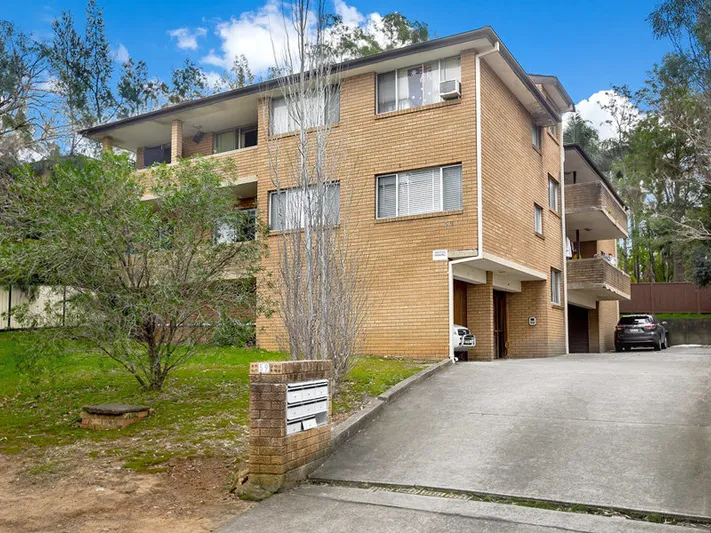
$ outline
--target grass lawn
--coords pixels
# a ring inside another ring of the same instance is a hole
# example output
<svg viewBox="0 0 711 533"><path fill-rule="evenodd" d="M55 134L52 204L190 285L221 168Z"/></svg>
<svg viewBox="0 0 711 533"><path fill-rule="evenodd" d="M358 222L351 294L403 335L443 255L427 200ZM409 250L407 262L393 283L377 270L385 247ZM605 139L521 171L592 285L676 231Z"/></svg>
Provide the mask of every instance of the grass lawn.
<svg viewBox="0 0 711 533"><path fill-rule="evenodd" d="M698 319L711 318L711 314L685 313L654 313L655 317L660 320L667 319ZM625 313L620 315L623 316L630 314L645 314L643 313Z"/></svg>
<svg viewBox="0 0 711 533"><path fill-rule="evenodd" d="M169 377L162 392L143 392L135 379L110 360L79 345L73 345L54 363L30 375L18 371L16 362L23 349L23 341L29 333L0 333L0 453L43 453L50 449L74 445L90 456L113 453L127 467L141 471L161 469L160 465L169 459L199 455L214 455L244 458L246 451L249 385L248 370L250 361L284 360L283 354L258 350L206 346L185 366L175 370ZM427 363L407 360L364 357L359 359L334 401L334 415L349 413L403 379L426 367ZM79 429L79 411L85 404L113 403L150 404L155 413L146 420L122 430L92 431Z"/></svg>

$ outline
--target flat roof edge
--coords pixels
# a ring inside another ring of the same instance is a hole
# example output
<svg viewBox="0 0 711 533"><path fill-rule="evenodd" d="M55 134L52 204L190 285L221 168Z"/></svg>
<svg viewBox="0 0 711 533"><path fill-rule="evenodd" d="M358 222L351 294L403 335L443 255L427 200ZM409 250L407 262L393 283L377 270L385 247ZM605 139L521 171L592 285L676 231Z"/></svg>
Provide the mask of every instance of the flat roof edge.
<svg viewBox="0 0 711 533"><path fill-rule="evenodd" d="M379 53L342 62L334 66L334 71L346 71L409 55L485 38L492 44L500 42L499 52L520 81L534 96L539 105L557 122L561 115L549 104L528 75L501 40L491 26L486 26L457 34ZM194 109L228 100L271 90L289 82L292 76L287 76L275 79L268 80L240 88L176 104L135 116L80 130L82 136L89 137L108 133L115 129L190 109Z"/></svg>

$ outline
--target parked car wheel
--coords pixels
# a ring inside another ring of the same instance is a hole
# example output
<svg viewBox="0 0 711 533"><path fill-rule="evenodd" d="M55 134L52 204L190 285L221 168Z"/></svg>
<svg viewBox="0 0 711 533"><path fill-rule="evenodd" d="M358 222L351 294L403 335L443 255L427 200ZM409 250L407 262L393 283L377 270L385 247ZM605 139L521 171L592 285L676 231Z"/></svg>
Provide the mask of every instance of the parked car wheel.
<svg viewBox="0 0 711 533"><path fill-rule="evenodd" d="M621 346L615 346L615 351L619 353L623 351L625 349Z"/></svg>
<svg viewBox="0 0 711 533"><path fill-rule="evenodd" d="M663 345L663 349L667 349L669 348L668 339L667 335L664 336Z"/></svg>
<svg viewBox="0 0 711 533"><path fill-rule="evenodd" d="M659 340L655 342L654 347L654 351L661 351L662 349L662 341L661 336Z"/></svg>

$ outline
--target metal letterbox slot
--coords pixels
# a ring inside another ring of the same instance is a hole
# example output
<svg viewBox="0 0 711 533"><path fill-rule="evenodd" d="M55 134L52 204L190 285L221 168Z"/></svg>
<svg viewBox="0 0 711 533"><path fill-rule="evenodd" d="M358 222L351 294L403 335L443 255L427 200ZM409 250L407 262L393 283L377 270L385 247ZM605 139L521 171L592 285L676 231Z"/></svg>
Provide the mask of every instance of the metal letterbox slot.
<svg viewBox="0 0 711 533"><path fill-rule="evenodd" d="M288 435L315 428L328 423L328 380L316 380L312 381L287 384L286 404L286 426Z"/></svg>

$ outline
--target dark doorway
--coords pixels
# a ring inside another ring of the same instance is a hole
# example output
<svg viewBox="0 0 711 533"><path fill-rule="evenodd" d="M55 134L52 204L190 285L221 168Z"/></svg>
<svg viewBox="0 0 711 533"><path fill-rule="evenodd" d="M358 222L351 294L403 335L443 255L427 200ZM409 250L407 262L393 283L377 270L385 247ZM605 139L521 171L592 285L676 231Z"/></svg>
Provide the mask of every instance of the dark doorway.
<svg viewBox="0 0 711 533"><path fill-rule="evenodd" d="M453 287L454 309L454 323L461 326L468 327L467 320L467 283L457 280L453 280Z"/></svg>
<svg viewBox="0 0 711 533"><path fill-rule="evenodd" d="M504 292L493 290L494 322L494 354L495 358L502 358L506 357L506 326L507 322L506 313L506 293Z"/></svg>
<svg viewBox="0 0 711 533"><path fill-rule="evenodd" d="M569 351L572 353L585 353L589 352L588 310L574 305L568 305L568 323Z"/></svg>

